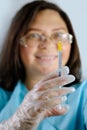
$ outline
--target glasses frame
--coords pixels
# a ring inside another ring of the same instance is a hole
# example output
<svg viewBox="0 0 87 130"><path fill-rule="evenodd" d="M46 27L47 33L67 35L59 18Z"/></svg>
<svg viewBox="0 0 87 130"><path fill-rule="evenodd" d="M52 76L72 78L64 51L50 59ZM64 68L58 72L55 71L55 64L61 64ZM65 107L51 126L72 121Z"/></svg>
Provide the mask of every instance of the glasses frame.
<svg viewBox="0 0 87 130"><path fill-rule="evenodd" d="M35 33L31 33L31 34L27 36L23 36L20 40L20 44L24 46L25 47L27 47L28 46L25 41L25 37L26 38L30 40L32 40L32 38L35 42L36 44L36 41L41 42L45 42L47 39L54 40L56 39L54 37L56 36L57 39L58 36L63 39L59 41L66 40L68 40L71 45L73 41L73 37L72 34L59 32L57 32L52 34L50 35L52 36L47 36L43 34ZM35 40L35 38L36 38L36 39Z"/></svg>

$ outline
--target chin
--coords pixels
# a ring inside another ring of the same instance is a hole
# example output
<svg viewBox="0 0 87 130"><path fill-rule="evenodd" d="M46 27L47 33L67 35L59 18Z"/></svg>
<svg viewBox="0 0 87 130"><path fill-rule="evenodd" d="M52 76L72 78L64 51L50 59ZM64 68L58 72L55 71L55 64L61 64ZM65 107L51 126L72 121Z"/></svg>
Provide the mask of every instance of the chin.
<svg viewBox="0 0 87 130"><path fill-rule="evenodd" d="M41 70L41 74L44 75L48 74L56 70L58 68L50 68L46 69L48 68L44 68Z"/></svg>

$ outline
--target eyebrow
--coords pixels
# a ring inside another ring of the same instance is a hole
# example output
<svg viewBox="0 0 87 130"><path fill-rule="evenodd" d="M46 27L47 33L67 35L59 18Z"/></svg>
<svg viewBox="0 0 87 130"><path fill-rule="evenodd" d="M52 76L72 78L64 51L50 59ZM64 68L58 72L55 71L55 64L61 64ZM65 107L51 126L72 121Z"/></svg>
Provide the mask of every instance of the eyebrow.
<svg viewBox="0 0 87 130"><path fill-rule="evenodd" d="M28 31L38 31L43 32L43 30L36 28L28 28L27 32L28 34ZM54 31L62 30L66 31L67 30L63 27L59 27L61 28L55 28L51 30Z"/></svg>
<svg viewBox="0 0 87 130"><path fill-rule="evenodd" d="M61 28L57 28L53 29L53 31L62 30L66 31L66 28L62 27Z"/></svg>

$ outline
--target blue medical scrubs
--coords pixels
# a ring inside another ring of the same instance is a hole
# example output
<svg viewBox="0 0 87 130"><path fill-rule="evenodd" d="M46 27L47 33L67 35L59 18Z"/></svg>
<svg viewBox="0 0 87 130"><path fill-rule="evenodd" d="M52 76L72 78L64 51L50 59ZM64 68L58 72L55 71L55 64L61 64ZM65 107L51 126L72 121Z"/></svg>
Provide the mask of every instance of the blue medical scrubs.
<svg viewBox="0 0 87 130"><path fill-rule="evenodd" d="M76 89L77 90L73 93L67 95L68 99L66 102L70 107L69 111L65 114L64 115L49 117L44 119L39 125L37 129L38 130L87 130L87 81L83 81L82 83L77 84L72 87L75 87ZM1 88L0 89L0 122L1 122L7 119L13 115L18 108L21 103L23 100L25 96L28 92L28 91L24 84L19 81L15 87L14 91L10 92L5 90Z"/></svg>

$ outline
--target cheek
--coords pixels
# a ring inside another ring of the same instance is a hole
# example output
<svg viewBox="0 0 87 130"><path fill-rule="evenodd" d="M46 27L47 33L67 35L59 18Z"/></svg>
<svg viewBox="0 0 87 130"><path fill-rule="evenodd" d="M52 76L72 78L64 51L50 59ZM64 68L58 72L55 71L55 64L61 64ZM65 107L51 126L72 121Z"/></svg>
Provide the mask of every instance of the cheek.
<svg viewBox="0 0 87 130"><path fill-rule="evenodd" d="M70 56L71 46L72 45L67 45L69 46L65 46L64 45L62 54L63 60L62 59L63 64L62 62L63 66L67 64L68 61Z"/></svg>
<svg viewBox="0 0 87 130"><path fill-rule="evenodd" d="M35 49L27 47L28 48L20 47L20 51L21 59L24 65L26 66L30 64L30 62L32 62L34 56L35 50Z"/></svg>

